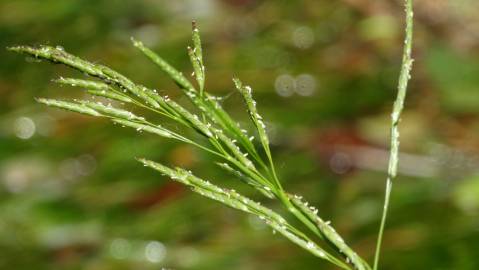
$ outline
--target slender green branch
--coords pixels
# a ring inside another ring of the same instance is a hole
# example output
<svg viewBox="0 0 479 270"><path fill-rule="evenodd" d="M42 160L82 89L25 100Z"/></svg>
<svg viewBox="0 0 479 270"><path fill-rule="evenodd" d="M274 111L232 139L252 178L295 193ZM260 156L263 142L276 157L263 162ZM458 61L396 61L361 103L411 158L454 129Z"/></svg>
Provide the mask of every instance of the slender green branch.
<svg viewBox="0 0 479 270"><path fill-rule="evenodd" d="M411 56L413 37L413 0L405 0L406 27L405 28L405 42L403 52L402 64L399 78L397 98L393 106L393 111L391 115L391 134L390 153L388 169L388 176L386 182L385 196L382 215L379 230L374 260L374 270L378 270L378 265L380 254L382 241L389 205L393 181L397 174L399 147L399 127L400 117L402 112L407 91L408 82L410 78L410 73L412 68L413 60Z"/></svg>

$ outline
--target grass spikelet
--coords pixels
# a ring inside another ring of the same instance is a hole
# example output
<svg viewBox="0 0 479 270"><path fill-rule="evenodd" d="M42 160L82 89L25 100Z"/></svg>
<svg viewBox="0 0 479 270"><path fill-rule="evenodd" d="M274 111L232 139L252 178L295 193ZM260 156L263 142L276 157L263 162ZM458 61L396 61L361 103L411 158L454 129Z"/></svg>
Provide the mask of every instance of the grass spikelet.
<svg viewBox="0 0 479 270"><path fill-rule="evenodd" d="M159 125L157 125L153 126L141 123L134 122L129 120L121 119L113 119L112 121L121 125L124 126L130 127L137 130L138 131L143 131L151 133L167 138L173 138L178 139L180 136L169 130L164 128Z"/></svg>
<svg viewBox="0 0 479 270"><path fill-rule="evenodd" d="M54 107L78 113L92 116L96 116L98 117L102 115L96 111L95 110L84 105L73 102L63 101L52 99L41 98L37 98L36 101L51 107Z"/></svg>
<svg viewBox="0 0 479 270"><path fill-rule="evenodd" d="M196 56L198 60L203 68L203 73L204 71L203 58L202 52L201 37L200 39L199 29L195 20L193 20L192 23L192 38L194 50Z"/></svg>
<svg viewBox="0 0 479 270"><path fill-rule="evenodd" d="M83 88L87 90L87 93L91 94L91 95L104 97L113 100L127 103L131 103L133 100L128 96L118 92L113 89L108 85L106 83L89 80L80 79L72 78L65 78L61 77L52 81L62 85L66 85Z"/></svg>
<svg viewBox="0 0 479 270"><path fill-rule="evenodd" d="M261 116L259 114L256 107L256 101L253 100L251 87L247 86L243 86L240 80L236 78L233 78L233 81L236 87L242 95L245 104L246 104L249 115L258 132L258 136L266 154L267 154L268 158L271 158L271 155L269 145L269 139L266 132L266 128Z"/></svg>
<svg viewBox="0 0 479 270"><path fill-rule="evenodd" d="M102 97L112 100L118 101L120 102L131 103L132 101L132 99L126 96L119 94L115 92L102 90L87 90L87 94L88 92L90 95Z"/></svg>
<svg viewBox="0 0 479 270"><path fill-rule="evenodd" d="M140 117L129 111L113 107L111 104L105 105L103 103L99 102L83 101L79 101L85 106L93 109L96 111L108 116L115 117L121 119L136 120L140 120L141 122L145 118L141 117Z"/></svg>
<svg viewBox="0 0 479 270"><path fill-rule="evenodd" d="M195 77L199 87L200 93L200 98L204 98L203 97L205 78L205 68L203 63L203 59L201 41L199 31L197 27L196 21L192 21L192 34L193 48L188 47L188 54L193 67Z"/></svg>
<svg viewBox="0 0 479 270"><path fill-rule="evenodd" d="M73 78L67 78L61 77L52 81L62 85L67 85L75 87L78 87L86 89L102 91L108 91L109 89L108 85L104 83L90 80L79 79Z"/></svg>

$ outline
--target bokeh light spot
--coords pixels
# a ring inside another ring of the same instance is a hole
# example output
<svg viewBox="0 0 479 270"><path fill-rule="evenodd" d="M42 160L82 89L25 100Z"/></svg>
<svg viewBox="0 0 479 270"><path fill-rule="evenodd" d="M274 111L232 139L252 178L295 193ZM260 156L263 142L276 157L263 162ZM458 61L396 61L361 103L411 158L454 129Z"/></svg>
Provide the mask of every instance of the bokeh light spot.
<svg viewBox="0 0 479 270"><path fill-rule="evenodd" d="M154 263L158 263L162 261L165 258L166 254L166 250L165 246L161 243L157 241L151 241L146 245L145 250L145 257L149 262Z"/></svg>
<svg viewBox="0 0 479 270"><path fill-rule="evenodd" d="M36 129L36 126L34 122L31 118L27 117L20 117L15 120L13 129L15 134L18 138L26 140L26 139L30 139L35 133Z"/></svg>
<svg viewBox="0 0 479 270"><path fill-rule="evenodd" d="M307 49L311 47L313 45L314 41L314 34L313 30L309 27L305 26L302 26L295 29L292 36L292 40L295 47L302 49Z"/></svg>
<svg viewBox="0 0 479 270"><path fill-rule="evenodd" d="M283 74L279 76L278 76L275 81L275 89L278 95L285 97L289 97L293 95L295 86L295 78L288 74Z"/></svg>

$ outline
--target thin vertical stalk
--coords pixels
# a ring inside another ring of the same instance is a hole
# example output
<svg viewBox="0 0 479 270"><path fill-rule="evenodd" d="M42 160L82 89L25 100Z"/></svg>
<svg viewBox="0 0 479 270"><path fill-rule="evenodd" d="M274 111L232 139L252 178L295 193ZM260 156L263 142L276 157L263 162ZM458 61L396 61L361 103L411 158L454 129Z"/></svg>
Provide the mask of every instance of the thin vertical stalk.
<svg viewBox="0 0 479 270"><path fill-rule="evenodd" d="M412 68L413 60L411 56L413 37L413 0L405 0L405 13L406 20L405 35L405 39L401 69L399 77L398 92L396 100L393 106L393 111L391 115L391 131L390 154L388 168L388 176L386 182L385 196L382 215L376 247L373 270L377 270L380 254L382 241L389 205L393 181L397 174L399 146L399 130L398 126L400 121L401 112L402 112L407 91L408 82L410 78L410 73Z"/></svg>

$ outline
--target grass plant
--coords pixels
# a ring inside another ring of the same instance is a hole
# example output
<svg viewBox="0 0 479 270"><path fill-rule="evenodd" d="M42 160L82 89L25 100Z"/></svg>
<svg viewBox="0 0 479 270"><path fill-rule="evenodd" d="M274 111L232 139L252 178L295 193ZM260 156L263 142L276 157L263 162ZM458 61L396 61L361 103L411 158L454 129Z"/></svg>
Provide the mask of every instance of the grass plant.
<svg viewBox="0 0 479 270"><path fill-rule="evenodd" d="M84 74L86 78L61 78L54 80L58 84L84 88L91 97L100 96L110 101L104 103L91 100L62 100L38 98L37 101L46 105L87 115L106 118L119 125L150 133L194 146L209 153L215 157L220 168L234 175L243 182L267 197L278 201L291 215L284 216L230 189L225 188L205 180L182 168L174 168L143 158L137 159L145 166L158 171L171 179L187 186L194 192L230 207L258 217L274 230L300 247L317 257L333 264L342 269L371 270L371 266L352 249L348 245L330 224L318 215L318 209L310 205L300 196L291 194L284 189L276 172L266 127L256 105L251 87L246 85L237 78L233 78L233 83L242 97L246 109L255 130L250 132L242 128L221 105L219 98L209 93L205 88L206 77L200 36L196 23L192 24L192 46L186 49L193 68L194 84L164 59L139 41L132 39L133 45L173 80L193 105L194 110L189 110L158 91L134 82L129 78L106 66L90 62L68 53L61 47L42 46L38 47L22 46L9 47L9 50L27 55L34 58L64 65L77 70ZM374 263L374 270L378 267L379 254L385 223L393 179L396 175L398 159L399 137L398 126L403 106L412 63L411 57L412 39L412 0L406 0L406 40L403 61L399 83L399 91L392 116L391 143L391 153L386 190L386 196ZM158 115L152 119L126 109L122 104L148 110ZM182 133L162 125L162 119L168 119L185 128ZM193 131L203 138L193 137L188 130ZM295 226L298 220L303 226Z"/></svg>

